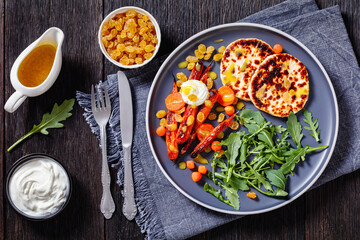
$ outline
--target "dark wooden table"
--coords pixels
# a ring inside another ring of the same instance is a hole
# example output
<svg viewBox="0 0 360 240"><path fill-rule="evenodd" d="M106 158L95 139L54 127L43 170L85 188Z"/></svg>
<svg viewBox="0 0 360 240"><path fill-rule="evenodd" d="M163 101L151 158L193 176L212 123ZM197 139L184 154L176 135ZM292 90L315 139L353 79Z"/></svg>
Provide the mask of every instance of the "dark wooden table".
<svg viewBox="0 0 360 240"><path fill-rule="evenodd" d="M180 1L176 0L160 1L153 0L123 1L104 1L98 0L76 1L54 0L32 1L24 0L8 1L0 0L0 7L0 54L0 86L1 90L0 106L2 106L14 91L10 83L9 75L12 64L21 51L37 38L49 27L56 26L64 30L65 38L63 50L63 66L58 80L48 92L39 97L27 99L15 113L9 114L0 107L0 145L1 149L0 162L0 188L3 193L5 177L11 165L23 155L36 152L46 153L60 159L73 177L73 193L70 203L64 212L53 220L42 222L32 222L20 217L10 206L4 194L0 194L0 221L1 239L139 239L144 238L135 222L128 222L120 211L122 203L119 187L113 184L112 189L116 200L117 210L111 220L105 220L98 208L102 191L100 180L101 154L98 142L83 119L80 107L76 104L72 117L65 121L65 129L51 130L49 136L37 134L19 146L10 154L6 150L9 146L41 120L42 114L50 110L55 102L61 103L65 98L74 98L76 90L89 92L91 84L96 83L108 74L116 72L117 68L104 58L97 44L97 31L103 17L116 8L129 5L139 6L151 12L159 22L162 33L162 44L159 56L171 51L187 38L204 29L223 23L230 23L278 3L283 0L245 1L230 0L224 1L203 0L199 1ZM192 239L352 239L360 239L360 172L358 171L337 179L305 194L294 202L280 209L260 215L250 216L193 237ZM358 60L360 55L360 3L356 0L331 1L317 0L319 7L325 8L339 3L346 26ZM112 180L116 178L114 169L112 169Z"/></svg>

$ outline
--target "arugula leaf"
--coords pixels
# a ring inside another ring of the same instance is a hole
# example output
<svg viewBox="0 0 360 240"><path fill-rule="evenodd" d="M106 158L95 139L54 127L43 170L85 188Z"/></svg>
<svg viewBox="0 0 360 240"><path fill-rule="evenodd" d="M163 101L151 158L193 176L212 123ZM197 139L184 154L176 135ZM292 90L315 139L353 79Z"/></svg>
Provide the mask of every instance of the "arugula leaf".
<svg viewBox="0 0 360 240"><path fill-rule="evenodd" d="M317 118L315 118L313 122L312 117L312 113L304 109L304 114L303 112L304 118L305 116L304 122L308 124L308 126L305 126L303 127L311 132L310 135L315 138L315 139L318 143L320 140L319 136L320 132L320 130L317 130L319 125Z"/></svg>
<svg viewBox="0 0 360 240"><path fill-rule="evenodd" d="M262 126L266 123L266 121L264 117L262 116L260 112L255 112L254 110L248 109L243 109L240 116L240 121L243 122L244 122L245 127L248 129L249 133L253 133L257 131Z"/></svg>
<svg viewBox="0 0 360 240"><path fill-rule="evenodd" d="M73 108L74 103L76 99L71 99L69 100L64 100L64 101L60 106L56 103L55 103L51 112L52 113L45 113L42 118L42 120L38 125L34 125L32 129L32 130L22 137L11 146L7 151L10 151L21 142L32 135L39 132L45 135L49 135L47 129L52 128L61 128L65 125L59 122L63 121L72 115L71 113L70 113Z"/></svg>
<svg viewBox="0 0 360 240"><path fill-rule="evenodd" d="M287 152L288 155L289 153L289 157L285 163L280 167L280 171L285 175L289 173L294 170L295 166L296 163L300 161L300 158L305 156L307 149L307 147L303 148L299 148L295 150L293 148L292 151Z"/></svg>
<svg viewBox="0 0 360 240"><path fill-rule="evenodd" d="M238 156L240 147L242 142L240 136L244 134L244 132L242 131L237 131L239 132L234 132L230 134L226 140L221 141L221 145L223 145L227 146L227 150L225 151L225 155L228 160L230 165L233 166L235 165L237 156Z"/></svg>
<svg viewBox="0 0 360 240"><path fill-rule="evenodd" d="M273 190L270 183L269 182L265 180L266 179L255 170L246 162L246 163L250 170L254 175L257 180L264 186L266 190L270 191L274 191Z"/></svg>
<svg viewBox="0 0 360 240"><path fill-rule="evenodd" d="M237 203L234 195L232 195L232 192L229 192L227 193L230 197L230 199L227 199L225 200L221 193L221 189L217 190L207 183L205 183L203 189L207 192L211 194L217 198L221 201L233 207L237 210L239 210L240 204L239 199L239 195L237 198ZM232 203L234 202L235 204ZM226 192L224 193L226 194Z"/></svg>
<svg viewBox="0 0 360 240"><path fill-rule="evenodd" d="M239 210L240 205L239 196L236 189L229 187L224 186L225 191L225 195L230 202L233 207L237 210Z"/></svg>
<svg viewBox="0 0 360 240"><path fill-rule="evenodd" d="M301 140L303 136L302 131L302 127L301 125L298 121L296 115L292 112L291 111L288 117L288 121L286 123L288 127L288 131L292 138L296 146L299 147L301 146Z"/></svg>
<svg viewBox="0 0 360 240"><path fill-rule="evenodd" d="M273 136L270 132L265 129L263 129L258 135L258 139L262 141L268 145L268 146L272 147L274 146L273 139L272 141Z"/></svg>
<svg viewBox="0 0 360 240"><path fill-rule="evenodd" d="M270 181L272 185L274 185L279 188L283 190L285 189L286 182L287 178L285 178L285 177L281 170L277 169L279 170L272 169L268 169L266 170L265 171L266 176Z"/></svg>

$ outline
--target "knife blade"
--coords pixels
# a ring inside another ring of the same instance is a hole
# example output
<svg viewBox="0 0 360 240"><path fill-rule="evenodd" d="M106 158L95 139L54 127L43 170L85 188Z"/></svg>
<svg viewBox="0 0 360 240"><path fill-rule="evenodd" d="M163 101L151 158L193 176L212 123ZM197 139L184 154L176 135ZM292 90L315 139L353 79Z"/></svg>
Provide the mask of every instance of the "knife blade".
<svg viewBox="0 0 360 240"><path fill-rule="evenodd" d="M118 78L119 95L120 107L120 123L121 133L122 145L128 147L126 146L131 146L132 142L133 134L133 112L131 92L130 86L128 80L126 76L123 72L119 71L118 72L117 74Z"/></svg>
<svg viewBox="0 0 360 240"><path fill-rule="evenodd" d="M132 171L131 160L131 153L133 134L133 110L132 103L131 90L128 79L124 73L119 70L117 74L118 80L119 97L120 107L120 124L122 144L124 156L124 192L123 215L129 220L133 220L137 212L137 209L134 196L134 187Z"/></svg>

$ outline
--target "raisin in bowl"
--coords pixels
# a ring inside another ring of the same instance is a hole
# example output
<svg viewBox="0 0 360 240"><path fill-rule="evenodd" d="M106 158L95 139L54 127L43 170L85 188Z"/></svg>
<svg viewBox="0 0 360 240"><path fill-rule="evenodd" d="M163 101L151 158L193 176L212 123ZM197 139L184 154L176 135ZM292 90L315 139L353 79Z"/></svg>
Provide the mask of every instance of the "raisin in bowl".
<svg viewBox="0 0 360 240"><path fill-rule="evenodd" d="M101 50L107 59L114 64L122 68L137 68L145 65L151 61L159 50L161 37L160 29L158 23L152 15L143 9L131 6L122 7L113 11L108 15L105 18L100 26L98 34L98 41Z"/></svg>

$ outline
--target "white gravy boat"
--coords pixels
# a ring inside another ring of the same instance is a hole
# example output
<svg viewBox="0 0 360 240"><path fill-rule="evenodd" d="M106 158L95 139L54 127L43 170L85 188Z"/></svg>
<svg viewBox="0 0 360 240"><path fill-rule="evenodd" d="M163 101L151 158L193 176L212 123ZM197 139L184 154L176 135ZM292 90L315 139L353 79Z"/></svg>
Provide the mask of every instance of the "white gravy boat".
<svg viewBox="0 0 360 240"><path fill-rule="evenodd" d="M15 61L11 69L10 76L11 83L14 88L16 92L12 94L5 104L4 109L8 112L12 113L22 104L27 97L33 97L38 96L47 91L53 84L57 78L59 74L61 68L62 62L62 55L61 48L64 38L64 34L59 28L53 27L45 31L41 37L40 37L26 48L18 57ZM53 64L49 74L45 80L39 85L35 87L26 87L19 81L18 76L18 71L19 67L22 62L28 55L32 50L42 43L52 43L57 47Z"/></svg>

